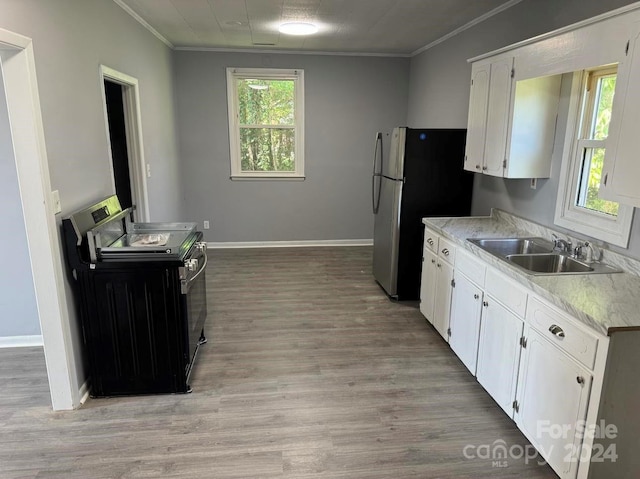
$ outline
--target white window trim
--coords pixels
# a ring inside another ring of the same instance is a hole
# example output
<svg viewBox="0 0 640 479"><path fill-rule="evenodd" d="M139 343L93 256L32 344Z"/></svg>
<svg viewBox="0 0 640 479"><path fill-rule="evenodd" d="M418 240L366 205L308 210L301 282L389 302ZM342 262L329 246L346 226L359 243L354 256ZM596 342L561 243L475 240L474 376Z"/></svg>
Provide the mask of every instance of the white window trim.
<svg viewBox="0 0 640 479"><path fill-rule="evenodd" d="M574 201L581 166L577 148L576 134L579 130L582 117L582 96L588 76L587 72L582 71L573 73L571 93L565 138L554 222L557 225L608 243L626 248L628 245L634 208L627 205L620 204L617 219L608 215L589 211L584 208L576 207Z"/></svg>
<svg viewBox="0 0 640 479"><path fill-rule="evenodd" d="M228 67L227 72L227 89L231 174L231 180L301 180L305 179L304 168L304 71L300 69L275 69L253 68L242 68ZM238 121L238 99L236 81L239 78L289 79L295 81L295 117L294 121L295 135L295 170L291 172L250 172L242 171L240 149L240 133Z"/></svg>

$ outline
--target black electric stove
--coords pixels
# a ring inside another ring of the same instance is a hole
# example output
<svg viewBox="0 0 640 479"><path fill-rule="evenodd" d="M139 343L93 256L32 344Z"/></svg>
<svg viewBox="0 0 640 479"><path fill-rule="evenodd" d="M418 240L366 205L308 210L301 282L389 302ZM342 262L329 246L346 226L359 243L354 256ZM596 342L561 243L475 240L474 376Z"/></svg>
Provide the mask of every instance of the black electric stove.
<svg viewBox="0 0 640 479"><path fill-rule="evenodd" d="M204 328L207 312L205 274L207 263L206 245L195 223L136 223L132 221L133 208L122 210L116 196L112 196L63 219L66 255L71 270L91 378L91 396L98 397L134 394L190 392L189 380L199 346L205 343Z"/></svg>

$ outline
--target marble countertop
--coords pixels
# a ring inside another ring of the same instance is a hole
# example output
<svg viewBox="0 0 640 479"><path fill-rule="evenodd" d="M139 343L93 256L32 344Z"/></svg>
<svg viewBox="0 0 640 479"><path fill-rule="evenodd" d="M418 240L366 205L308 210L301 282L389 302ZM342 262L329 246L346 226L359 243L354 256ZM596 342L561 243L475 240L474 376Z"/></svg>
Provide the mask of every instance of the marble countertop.
<svg viewBox="0 0 640 479"><path fill-rule="evenodd" d="M640 265L637 261L608 251L603 251L603 262L615 266L625 272L610 274L559 275L540 276L530 275L465 240L469 238L514 237L535 236L549 239L553 230L504 212L499 210L493 210L491 217L435 218L424 218L423 223L433 230L479 257L492 266L535 292L536 294L565 311L601 334L608 335L614 332L640 329L640 277L638 273Z"/></svg>

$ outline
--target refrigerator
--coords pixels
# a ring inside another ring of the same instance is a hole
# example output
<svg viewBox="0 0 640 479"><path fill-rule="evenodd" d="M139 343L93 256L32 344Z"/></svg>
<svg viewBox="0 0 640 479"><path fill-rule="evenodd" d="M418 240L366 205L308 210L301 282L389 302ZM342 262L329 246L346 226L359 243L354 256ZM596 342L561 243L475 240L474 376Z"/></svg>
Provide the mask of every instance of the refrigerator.
<svg viewBox="0 0 640 479"><path fill-rule="evenodd" d="M377 134L374 154L372 184L372 202L374 217L373 274L375 279L391 298L401 300L419 300L424 228L422 217L444 217L469 216L473 184L473 174L463 170L466 129L412 129L398 126L390 135ZM386 141L390 142L388 155L384 155Z"/></svg>

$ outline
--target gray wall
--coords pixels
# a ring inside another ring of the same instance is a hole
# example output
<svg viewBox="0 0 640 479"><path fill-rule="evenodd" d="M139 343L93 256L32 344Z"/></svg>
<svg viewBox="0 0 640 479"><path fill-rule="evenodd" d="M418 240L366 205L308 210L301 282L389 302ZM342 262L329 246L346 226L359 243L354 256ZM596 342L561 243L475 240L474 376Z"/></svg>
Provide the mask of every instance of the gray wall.
<svg viewBox="0 0 640 479"><path fill-rule="evenodd" d="M148 179L151 220L174 220L182 217L181 181L174 118L172 54L169 49L113 2L108 0L0 0L0 27L32 38L52 188L59 190L63 209L61 217L114 192L111 180L104 113L100 87L99 65L103 64L137 78L140 86L142 126L146 159L152 166L152 177ZM65 284L76 364L81 365L79 327L76 318L70 286ZM84 381L84 370L78 372L79 385ZM12 204L3 206L20 208L15 198ZM2 315L0 324L9 320ZM9 290L18 294L17 286Z"/></svg>
<svg viewBox="0 0 640 479"><path fill-rule="evenodd" d="M620 7L634 2L627 0L609 0L605 2L594 0L523 0L522 2L411 59L410 75L408 125L416 127L466 127L467 121L471 68L467 59ZM528 180L507 180L476 174L472 213L478 215L488 214L491 207L501 208L542 224L561 230L553 224L561 157L562 144L558 142L552 165L552 177L547 180L539 180L537 190L531 190ZM640 215L635 215L629 250L612 247L612 249L640 258Z"/></svg>
<svg viewBox="0 0 640 479"><path fill-rule="evenodd" d="M371 212L371 166L376 131L387 131L406 122L409 60L405 58L392 58L275 54L259 54L177 51L175 55L176 86L180 153L183 160L187 217L193 221L211 220L211 230L206 231L206 240L223 242L246 241L345 239L371 239L373 232L373 216ZM249 67L299 68L305 71L305 181L231 181L227 111L226 67Z"/></svg>
<svg viewBox="0 0 640 479"><path fill-rule="evenodd" d="M24 222L11 136L2 72L0 70L0 205L10 205L2 211L3 232L0 236L0 251L4 252L0 257L0 338L13 336L40 335L40 329L32 273L29 267L30 262L26 239L26 232Z"/></svg>

